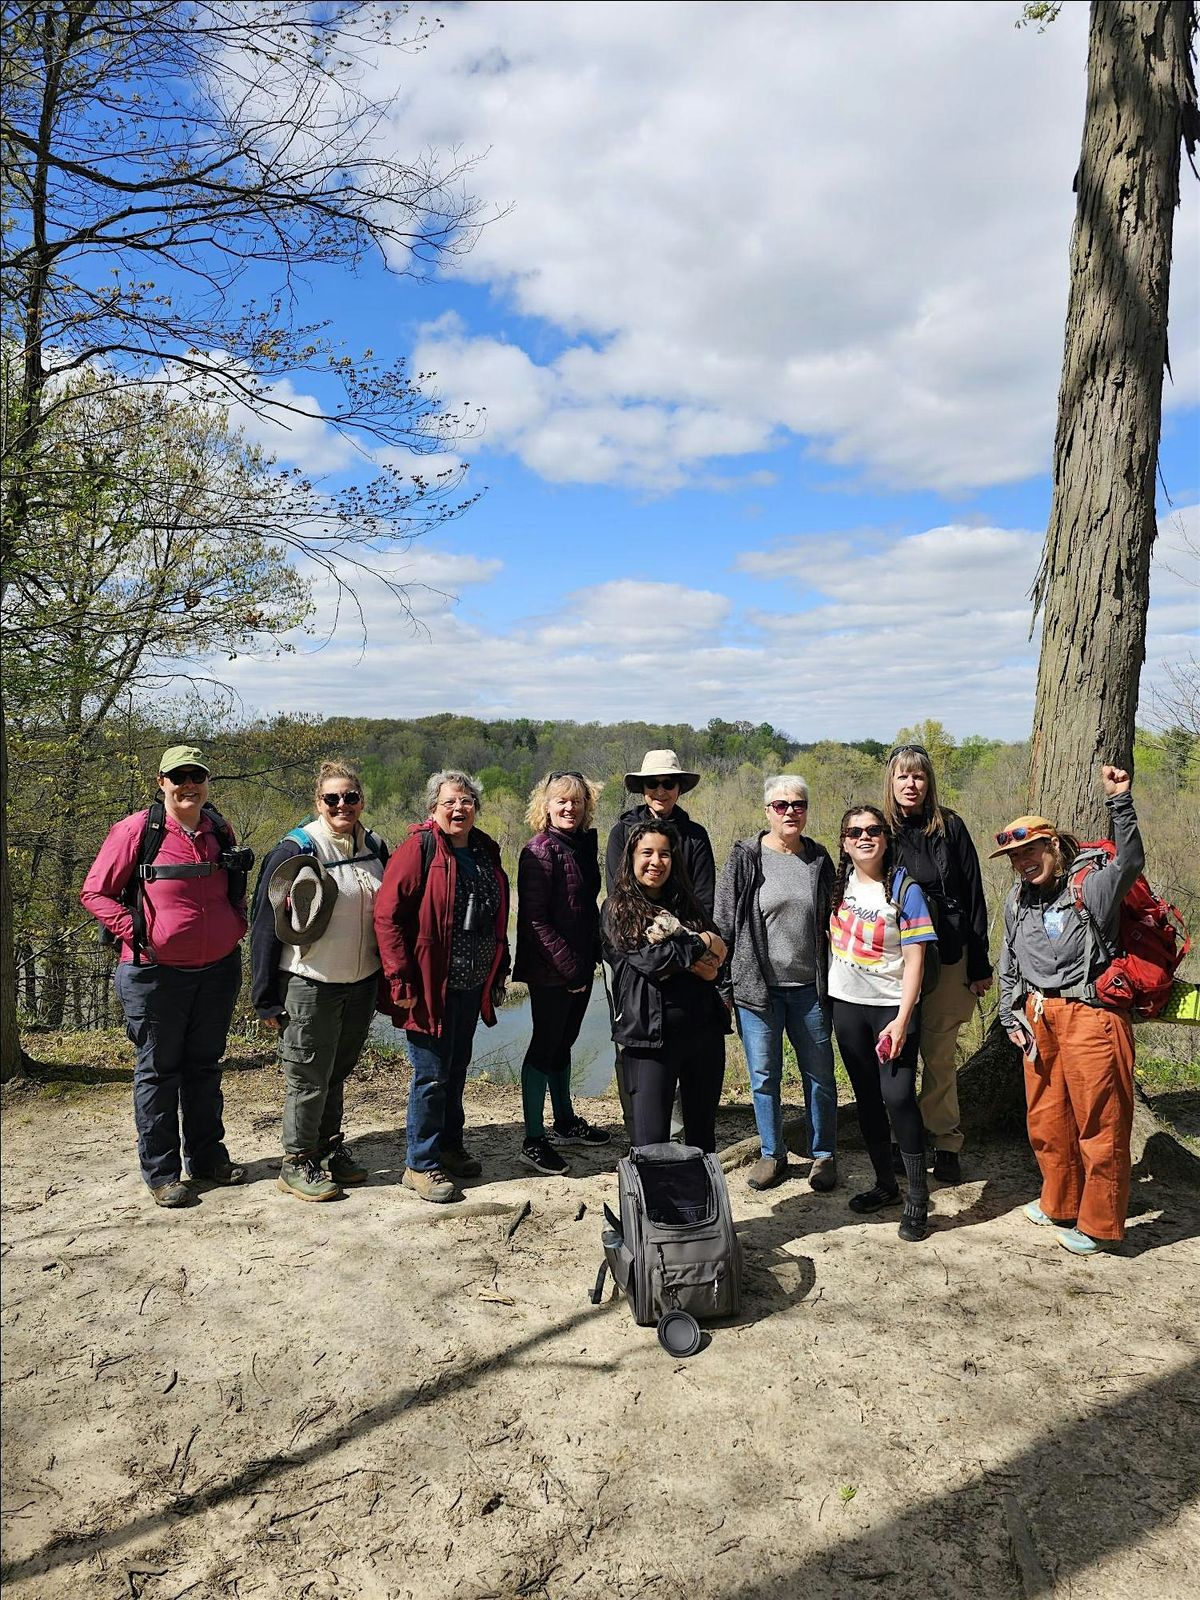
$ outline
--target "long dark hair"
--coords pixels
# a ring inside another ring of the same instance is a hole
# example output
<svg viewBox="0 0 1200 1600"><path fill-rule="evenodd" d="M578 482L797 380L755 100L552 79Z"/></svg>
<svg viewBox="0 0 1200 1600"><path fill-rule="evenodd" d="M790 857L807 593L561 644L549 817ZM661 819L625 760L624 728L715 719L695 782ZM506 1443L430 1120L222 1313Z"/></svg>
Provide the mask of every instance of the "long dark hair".
<svg viewBox="0 0 1200 1600"><path fill-rule="evenodd" d="M844 812L838 829L838 842L839 854L832 895L831 910L836 913L844 900L846 885L854 865L844 846L845 831L852 817L862 814L870 814L883 826L886 845L883 866L883 882L886 900L892 904L891 884L894 873L894 836L883 811L872 804L853 805Z"/></svg>
<svg viewBox="0 0 1200 1600"><path fill-rule="evenodd" d="M618 873L606 907L609 937L618 948L632 950L644 944L647 927L661 909L670 911L686 926L694 931L706 930L710 924L695 895L683 856L680 834L670 821L648 821L637 824L627 836ZM645 894L633 873L632 861L638 842L651 833L666 838L671 851L671 871L658 900L653 900Z"/></svg>

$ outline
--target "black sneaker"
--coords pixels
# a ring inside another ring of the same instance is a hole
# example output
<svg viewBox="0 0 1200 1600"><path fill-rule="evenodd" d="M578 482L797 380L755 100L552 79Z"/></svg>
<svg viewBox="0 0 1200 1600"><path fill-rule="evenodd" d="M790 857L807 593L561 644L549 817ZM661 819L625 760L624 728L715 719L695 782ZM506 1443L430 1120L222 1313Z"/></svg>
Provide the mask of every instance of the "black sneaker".
<svg viewBox="0 0 1200 1600"><path fill-rule="evenodd" d="M524 1164L545 1175L557 1176L565 1174L570 1170L568 1164L545 1136L539 1139L526 1140L523 1145L520 1159Z"/></svg>
<svg viewBox="0 0 1200 1600"><path fill-rule="evenodd" d="M899 1238L906 1242L919 1242L928 1237L929 1231L927 1205L907 1200L903 1209L902 1218L898 1231Z"/></svg>
<svg viewBox="0 0 1200 1600"><path fill-rule="evenodd" d="M939 1149L934 1152L932 1169L935 1180L948 1185L957 1185L963 1183L960 1158L957 1152Z"/></svg>
<svg viewBox="0 0 1200 1600"><path fill-rule="evenodd" d="M608 1130L591 1125L581 1117L576 1117L564 1130L554 1127L549 1131L548 1138L553 1144L564 1146L592 1145L599 1146L609 1144L611 1136Z"/></svg>
<svg viewBox="0 0 1200 1600"><path fill-rule="evenodd" d="M856 1195L849 1200L849 1208L859 1214L873 1214L885 1208L899 1203L901 1198L899 1188L887 1189L877 1182L872 1189Z"/></svg>

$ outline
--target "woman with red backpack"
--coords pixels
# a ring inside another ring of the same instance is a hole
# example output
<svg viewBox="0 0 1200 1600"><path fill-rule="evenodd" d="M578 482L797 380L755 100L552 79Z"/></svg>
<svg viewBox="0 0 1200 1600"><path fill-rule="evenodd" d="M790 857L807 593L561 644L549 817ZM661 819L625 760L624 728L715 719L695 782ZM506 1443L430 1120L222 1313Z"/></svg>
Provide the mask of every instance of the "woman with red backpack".
<svg viewBox="0 0 1200 1600"><path fill-rule="evenodd" d="M1131 795L1130 773L1106 764L1100 772L1115 837L1115 855L1096 850L1094 863L1073 871L1082 852L1078 841L1039 815L1021 816L997 834L992 858L1007 854L1017 881L1005 904L1005 936L999 964L1000 1017L1010 1039L1023 1050L1029 1138L1042 1174L1041 1195L1023 1209L1031 1223L1058 1228L1058 1242L1075 1255L1091 1255L1124 1237L1130 1178L1134 1050L1129 1013L1105 1005L1095 986L1117 945L1121 903L1143 869L1144 852Z"/></svg>

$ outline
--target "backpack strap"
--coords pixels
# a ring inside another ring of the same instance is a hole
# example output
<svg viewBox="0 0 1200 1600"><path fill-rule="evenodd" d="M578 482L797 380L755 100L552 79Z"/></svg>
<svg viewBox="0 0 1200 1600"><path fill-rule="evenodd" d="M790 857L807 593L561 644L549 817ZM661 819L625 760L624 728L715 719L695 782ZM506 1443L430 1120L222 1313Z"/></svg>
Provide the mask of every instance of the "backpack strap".
<svg viewBox="0 0 1200 1600"><path fill-rule="evenodd" d="M147 868L151 866L161 847L165 831L166 816L164 801L157 797L148 808L139 846L135 870L124 896L131 912L133 931L131 950L133 965L140 965L146 944L146 926L143 899Z"/></svg>

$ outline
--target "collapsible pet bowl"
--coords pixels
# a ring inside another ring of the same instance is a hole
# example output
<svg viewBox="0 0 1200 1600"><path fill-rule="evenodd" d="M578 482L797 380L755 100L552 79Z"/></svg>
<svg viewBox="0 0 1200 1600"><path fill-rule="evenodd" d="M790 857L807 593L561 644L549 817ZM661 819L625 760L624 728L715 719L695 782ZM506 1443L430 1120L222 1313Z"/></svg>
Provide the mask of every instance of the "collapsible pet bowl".
<svg viewBox="0 0 1200 1600"><path fill-rule="evenodd" d="M699 1325L687 1311L673 1310L663 1315L657 1325L657 1337L664 1350L676 1357L690 1357L700 1348L702 1337Z"/></svg>

